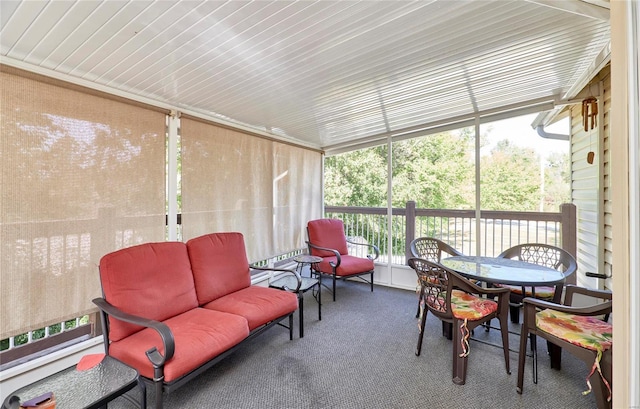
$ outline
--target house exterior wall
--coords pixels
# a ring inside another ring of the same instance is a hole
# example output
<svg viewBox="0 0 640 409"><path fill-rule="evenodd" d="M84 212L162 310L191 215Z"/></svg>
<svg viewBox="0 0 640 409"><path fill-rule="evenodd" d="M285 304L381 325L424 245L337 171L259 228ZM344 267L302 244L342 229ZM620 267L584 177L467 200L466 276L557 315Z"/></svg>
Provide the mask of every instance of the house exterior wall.
<svg viewBox="0 0 640 409"><path fill-rule="evenodd" d="M577 239L578 285L596 288L610 287L610 281L587 277L585 272L593 272L611 274L611 213L610 190L610 155L609 148L611 92L610 69L607 65L585 88L576 99L582 99L592 96L598 98L598 109L597 124L592 130L590 125L586 132L584 127L581 102L570 107L571 129L571 198L577 209ZM595 154L592 164L587 159L590 151Z"/></svg>

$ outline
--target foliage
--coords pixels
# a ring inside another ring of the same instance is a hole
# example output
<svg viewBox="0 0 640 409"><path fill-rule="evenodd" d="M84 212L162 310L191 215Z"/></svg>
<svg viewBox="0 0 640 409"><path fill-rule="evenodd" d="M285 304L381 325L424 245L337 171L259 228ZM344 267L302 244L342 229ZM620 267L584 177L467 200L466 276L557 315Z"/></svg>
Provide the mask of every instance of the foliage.
<svg viewBox="0 0 640 409"><path fill-rule="evenodd" d="M561 153L557 152L550 155L548 159L548 164L545 170L545 187L543 203L543 211L558 211L559 207L562 203L570 203L571 199L570 176L571 178L570 161L569 153Z"/></svg>
<svg viewBox="0 0 640 409"><path fill-rule="evenodd" d="M446 132L394 143L392 151L393 207L402 208L412 199L418 208L445 209L469 209L475 206L475 185L473 153L474 149L473 138L466 132ZM524 211L537 211L541 200L540 157L533 149L516 146L506 139L497 143L490 154L481 158L480 169L481 208L489 210ZM336 206L386 207L387 174L386 146L379 146L329 157L325 162L325 203ZM544 169L545 211L558 211L559 204L570 201L568 154L556 153L550 157L548 165Z"/></svg>
<svg viewBox="0 0 640 409"><path fill-rule="evenodd" d="M386 145L351 152L326 158L325 163L325 202L335 206L385 207L387 200L387 174Z"/></svg>
<svg viewBox="0 0 640 409"><path fill-rule="evenodd" d="M491 210L520 211L535 211L540 199L540 164L539 157L533 149L519 147L512 144L506 139L498 143L489 156L482 158L481 163L481 180L480 184L481 208Z"/></svg>
<svg viewBox="0 0 640 409"><path fill-rule="evenodd" d="M86 315L81 318L76 326L76 319L72 319L64 322L64 329L66 330L75 328L79 326L87 324L90 316ZM14 343L15 347L27 344L29 342L28 333L20 334L14 337ZM45 337L45 328L42 328L32 331L32 341L36 341ZM51 336L62 332L62 323L58 323L48 327L49 331L49 336ZM9 349L9 338L0 341L0 352Z"/></svg>
<svg viewBox="0 0 640 409"><path fill-rule="evenodd" d="M393 207L404 207L407 201L411 200L415 201L418 208L469 208L474 202L473 174L474 170L473 157L473 139L465 132L455 133L451 132L435 134L420 138L394 143L393 148Z"/></svg>
<svg viewBox="0 0 640 409"><path fill-rule="evenodd" d="M445 132L392 143L393 208L404 208L407 201L414 200L417 208L438 209L473 209L475 205L475 143L472 128L467 128L454 132ZM541 199L540 158L533 149L515 146L506 139L497 143L488 155L482 157L480 163L480 186L481 208L488 210L521 211L538 211L542 199L545 211L558 211L559 205L570 200L569 183L569 153L551 155L548 166L544 168L545 196ZM335 206L386 207L387 174L386 145L329 157L325 162L325 204ZM356 223L361 231L357 233L370 242L387 243L385 227L375 225L377 218L364 218ZM393 254L404 254L404 241L394 240ZM433 227L434 219L421 226L428 231L440 231L447 223ZM350 229L351 221L345 219L345 226ZM481 146L485 144L485 136L481 136ZM403 231L398 234L404 237Z"/></svg>

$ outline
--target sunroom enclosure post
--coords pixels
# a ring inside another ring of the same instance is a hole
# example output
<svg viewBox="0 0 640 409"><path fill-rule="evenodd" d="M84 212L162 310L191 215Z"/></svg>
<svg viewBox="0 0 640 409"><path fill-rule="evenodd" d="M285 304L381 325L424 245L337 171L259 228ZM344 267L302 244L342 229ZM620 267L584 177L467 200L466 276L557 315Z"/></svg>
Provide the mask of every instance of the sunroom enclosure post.
<svg viewBox="0 0 640 409"><path fill-rule="evenodd" d="M387 237L388 259L387 270L390 277L392 273L393 255L393 198L392 194L393 190L393 184L392 171L393 167L392 158L392 139L390 134L387 137L387 230L388 232Z"/></svg>
<svg viewBox="0 0 640 409"><path fill-rule="evenodd" d="M613 338L620 341L613 350L613 402L616 407L640 407L640 357L640 288L640 221L638 215L640 211L640 126L639 122L640 96L638 90L640 83L640 3L632 1L612 1L610 10L611 22L611 122L612 136L610 144L611 156L611 186L612 220L611 225L612 265L615 269L612 275L613 297Z"/></svg>
<svg viewBox="0 0 640 409"><path fill-rule="evenodd" d="M179 240L177 216L179 212L178 205L178 178L177 174L178 170L178 144L179 112L172 111L168 118L168 125L167 129L168 133L167 166L167 239L171 241Z"/></svg>
<svg viewBox="0 0 640 409"><path fill-rule="evenodd" d="M475 183L475 222L476 230L475 234L476 250L475 248L476 255L481 255L481 216L481 188L480 190L481 182L480 155L480 117L476 115L475 120L474 132L475 134Z"/></svg>
<svg viewBox="0 0 640 409"><path fill-rule="evenodd" d="M577 216L576 206L573 204L565 203L560 205L561 221L560 225L561 227L561 248L567 251L575 258L577 258ZM574 274L569 280L569 284L576 284L576 275Z"/></svg>
<svg viewBox="0 0 640 409"><path fill-rule="evenodd" d="M411 243L415 238L416 214L416 205L415 201L409 201L406 203L405 218L405 260L409 260L412 256L410 247Z"/></svg>

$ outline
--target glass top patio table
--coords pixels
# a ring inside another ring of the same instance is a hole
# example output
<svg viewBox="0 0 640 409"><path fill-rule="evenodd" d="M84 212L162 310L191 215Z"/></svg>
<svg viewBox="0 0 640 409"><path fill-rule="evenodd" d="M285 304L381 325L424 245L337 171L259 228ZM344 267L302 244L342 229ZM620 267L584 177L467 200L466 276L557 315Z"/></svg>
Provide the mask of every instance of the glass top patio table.
<svg viewBox="0 0 640 409"><path fill-rule="evenodd" d="M563 272L543 266L522 261L504 258L473 256L453 256L441 260L441 264L455 271L468 278L490 283L496 283L520 286L549 286L563 283L565 279Z"/></svg>
<svg viewBox="0 0 640 409"><path fill-rule="evenodd" d="M19 389L8 396L3 404L2 408L17 407L8 404L12 397L17 395L23 402L49 392L53 392L56 399L56 407L60 409L89 409L106 408L107 403L138 385L138 371L109 356L105 356L103 360L94 367L87 370L80 371L73 366ZM146 401L143 397L140 407L146 407Z"/></svg>

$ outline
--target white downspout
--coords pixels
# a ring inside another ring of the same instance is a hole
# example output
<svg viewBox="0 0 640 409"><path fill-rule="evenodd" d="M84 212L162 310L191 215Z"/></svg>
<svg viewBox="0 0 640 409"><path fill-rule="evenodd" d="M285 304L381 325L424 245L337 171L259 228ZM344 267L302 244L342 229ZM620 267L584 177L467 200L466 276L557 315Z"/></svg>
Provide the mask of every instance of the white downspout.
<svg viewBox="0 0 640 409"><path fill-rule="evenodd" d="M544 125L538 125L536 128L538 135L544 138L558 140L567 141L571 140L569 135L552 133L547 133L544 129Z"/></svg>

